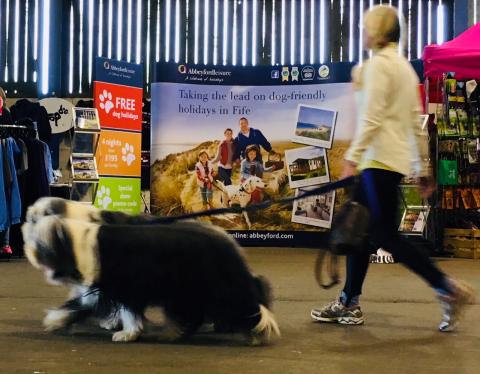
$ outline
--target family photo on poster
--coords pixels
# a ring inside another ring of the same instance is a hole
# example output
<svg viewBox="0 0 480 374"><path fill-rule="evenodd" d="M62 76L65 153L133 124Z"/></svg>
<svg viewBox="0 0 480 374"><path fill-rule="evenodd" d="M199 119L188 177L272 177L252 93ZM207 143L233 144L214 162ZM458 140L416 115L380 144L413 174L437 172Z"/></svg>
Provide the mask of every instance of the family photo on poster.
<svg viewBox="0 0 480 374"><path fill-rule="evenodd" d="M352 105L349 84L321 84L324 94L323 100L284 100L298 92L298 87L242 86L208 86L193 84L155 83L152 87L152 97L162 97L156 105L152 105L152 169L151 202L153 213L161 215L174 215L236 205L243 206L294 196L299 188L320 185L340 176L342 156L349 145L354 121L352 114L341 109ZM297 230L311 231L330 227L335 201L335 194L314 198L312 209L307 209L307 215L294 214L298 207L302 210L302 202L296 204L293 212L291 206L272 206L263 210L240 214L233 213L213 216L206 219L228 230L266 230L270 231ZM318 91L317 85L311 85L304 90ZM214 98L228 98L219 104ZM241 100L242 115L238 114L239 102Z"/></svg>

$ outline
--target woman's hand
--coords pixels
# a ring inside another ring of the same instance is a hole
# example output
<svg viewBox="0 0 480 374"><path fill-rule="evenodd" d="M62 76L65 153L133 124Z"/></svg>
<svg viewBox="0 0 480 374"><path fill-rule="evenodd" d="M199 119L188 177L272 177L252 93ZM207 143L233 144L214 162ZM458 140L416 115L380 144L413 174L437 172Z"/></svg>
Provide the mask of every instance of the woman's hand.
<svg viewBox="0 0 480 374"><path fill-rule="evenodd" d="M352 161L344 160L344 164L342 173L341 177L342 179L347 178L353 176L357 174L357 164L353 163Z"/></svg>

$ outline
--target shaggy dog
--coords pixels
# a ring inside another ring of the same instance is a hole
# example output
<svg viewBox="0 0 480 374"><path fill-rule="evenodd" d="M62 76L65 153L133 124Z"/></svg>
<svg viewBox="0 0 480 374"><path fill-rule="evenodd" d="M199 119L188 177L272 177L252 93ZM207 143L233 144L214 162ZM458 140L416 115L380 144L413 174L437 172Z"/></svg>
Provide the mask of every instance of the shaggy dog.
<svg viewBox="0 0 480 374"><path fill-rule="evenodd" d="M131 215L121 212L101 210L89 204L84 204L77 202L55 197L44 197L39 199L27 209L26 222L30 224L34 224L43 217L53 215L63 218L75 219L87 222L103 224L143 224L151 222L155 217L146 214L136 215ZM120 329L121 323L120 315L129 313L128 309L118 303L107 300L101 295L98 289L87 287L83 285L70 284L71 291L66 304L69 308L84 309L94 309L96 312L96 317L101 317L98 325L108 330Z"/></svg>
<svg viewBox="0 0 480 374"><path fill-rule="evenodd" d="M222 200L225 206L239 204L242 208L247 206L251 199L251 194L257 189L264 189L266 186L262 179L255 176L251 176L239 185L231 185L225 186L222 182L218 181L214 182L217 186L223 193ZM251 228L251 223L248 215L246 211L242 211L246 222L249 229Z"/></svg>
<svg viewBox="0 0 480 374"><path fill-rule="evenodd" d="M139 337L143 329L142 317L147 306L162 306L168 319L173 322L178 337L187 337L195 332L202 323L209 320L232 327L248 336L251 344L261 344L269 342L272 336L280 334L274 316L268 308L270 297L268 293L269 288L264 279L254 277L249 270L236 243L228 234L212 225L194 221L178 221L170 224L142 225L103 225L53 216L46 216L33 223L26 222L22 228L25 241L25 252L32 265L43 270L51 282L67 285L81 285L97 290L104 300L126 307L120 309L120 317L123 329L113 335L113 341L133 341ZM44 322L48 330L60 329L98 312L93 305L87 304L79 306L68 302L59 308L49 312Z"/></svg>

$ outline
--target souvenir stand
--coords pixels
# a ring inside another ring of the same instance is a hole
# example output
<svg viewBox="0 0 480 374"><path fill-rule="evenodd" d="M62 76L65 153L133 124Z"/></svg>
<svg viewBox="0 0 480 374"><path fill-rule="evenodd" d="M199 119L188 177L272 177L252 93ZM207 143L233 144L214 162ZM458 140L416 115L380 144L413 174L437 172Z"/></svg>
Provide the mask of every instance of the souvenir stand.
<svg viewBox="0 0 480 374"><path fill-rule="evenodd" d="M436 226L435 239L438 248L442 248L445 253L468 258L480 258L480 131L480 24L476 24L456 38L441 45L430 45L425 48L423 57L426 81L427 103L430 113L436 114L435 150L431 156L436 169L437 191L433 203L434 222Z"/></svg>

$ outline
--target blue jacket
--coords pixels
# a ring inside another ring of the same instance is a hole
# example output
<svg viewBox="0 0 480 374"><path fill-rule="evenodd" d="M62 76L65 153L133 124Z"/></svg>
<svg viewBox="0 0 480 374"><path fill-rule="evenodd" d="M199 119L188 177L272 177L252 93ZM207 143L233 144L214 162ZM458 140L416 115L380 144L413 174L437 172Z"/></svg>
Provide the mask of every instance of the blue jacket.
<svg viewBox="0 0 480 374"><path fill-rule="evenodd" d="M234 159L238 159L241 157L246 159L245 151L246 147L253 144L259 145L263 148L269 153L272 149L271 145L260 130L256 129L250 127L249 137L247 137L242 133L240 131L235 139L236 145L235 155ZM261 162L261 155L259 155L260 159Z"/></svg>
<svg viewBox="0 0 480 374"><path fill-rule="evenodd" d="M0 231L3 231L12 225L21 222L21 202L17 177L14 159L14 153L21 153L19 148L13 139L7 137L6 141L7 145L5 148L0 141L0 221ZM3 159L4 152L6 152L8 160L8 165L10 170L10 174L12 178L10 189L10 198L7 200L7 194L5 174Z"/></svg>
<svg viewBox="0 0 480 374"><path fill-rule="evenodd" d="M245 159L243 160L242 160L240 169L241 173L241 179L244 180L248 179L251 176L256 176L262 179L264 171L265 172L269 172L273 170L273 167L264 168L266 167L264 167L262 162L256 160L252 161L247 161L249 160ZM255 171L254 174L251 173L252 169L256 170Z"/></svg>

